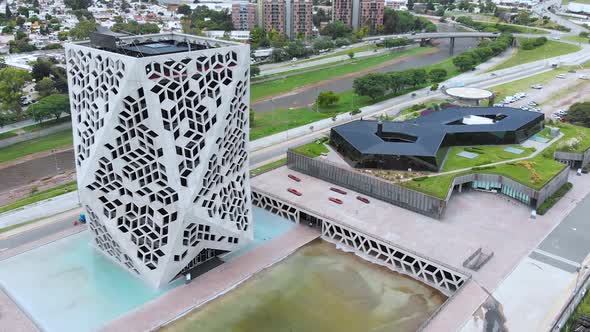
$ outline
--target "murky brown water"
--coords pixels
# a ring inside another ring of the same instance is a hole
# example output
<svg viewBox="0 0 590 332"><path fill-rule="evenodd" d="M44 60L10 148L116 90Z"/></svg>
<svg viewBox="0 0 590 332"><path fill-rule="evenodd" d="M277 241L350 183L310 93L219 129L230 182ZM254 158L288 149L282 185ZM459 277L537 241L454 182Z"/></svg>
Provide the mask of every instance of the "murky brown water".
<svg viewBox="0 0 590 332"><path fill-rule="evenodd" d="M351 254L337 250L333 244L318 240L302 248L288 258L257 275L223 296L190 313L186 316L163 329L163 331L236 332L349 332L397 332L414 331L447 299L440 292L416 281L365 261Z"/></svg>

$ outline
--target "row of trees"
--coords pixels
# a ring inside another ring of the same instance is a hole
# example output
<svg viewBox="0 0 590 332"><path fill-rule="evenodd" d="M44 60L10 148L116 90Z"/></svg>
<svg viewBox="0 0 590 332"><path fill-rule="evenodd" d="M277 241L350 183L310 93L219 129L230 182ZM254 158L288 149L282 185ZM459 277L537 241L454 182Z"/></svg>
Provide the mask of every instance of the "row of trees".
<svg viewBox="0 0 590 332"><path fill-rule="evenodd" d="M435 84L444 81L448 72L444 69L436 68L428 72L424 69L412 69L387 73L371 73L359 78L355 79L353 83L353 88L355 93L360 96L367 96L375 100L389 93L393 93L397 94L408 89L415 88L425 85L430 82Z"/></svg>
<svg viewBox="0 0 590 332"><path fill-rule="evenodd" d="M391 48L408 45L414 42L410 39L406 38L388 38L383 41L384 48Z"/></svg>
<svg viewBox="0 0 590 332"><path fill-rule="evenodd" d="M435 24L428 20L422 17L413 16L409 11L397 11L390 8L385 8L383 26L376 32L383 34L395 34L404 33L412 31L418 31L435 32L437 29Z"/></svg>
<svg viewBox="0 0 590 332"><path fill-rule="evenodd" d="M496 40L492 41L487 40L480 43L478 47L472 50L467 51L454 58L453 59L453 63L460 71L464 72L472 69L479 64L484 62L506 50L513 43L513 38L511 34L501 34Z"/></svg>

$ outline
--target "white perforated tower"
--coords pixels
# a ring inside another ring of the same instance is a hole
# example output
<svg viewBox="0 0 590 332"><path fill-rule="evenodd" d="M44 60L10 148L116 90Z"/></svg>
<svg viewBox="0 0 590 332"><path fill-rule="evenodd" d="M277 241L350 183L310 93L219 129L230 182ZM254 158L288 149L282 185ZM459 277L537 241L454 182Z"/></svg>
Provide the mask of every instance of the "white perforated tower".
<svg viewBox="0 0 590 332"><path fill-rule="evenodd" d="M249 97L249 46L180 34L159 34L155 35L126 37L98 45L89 42L65 44L74 138L79 196L86 213L95 246L111 258L155 287L167 284L181 273L221 253L237 249L253 238L251 196L248 173Z"/></svg>

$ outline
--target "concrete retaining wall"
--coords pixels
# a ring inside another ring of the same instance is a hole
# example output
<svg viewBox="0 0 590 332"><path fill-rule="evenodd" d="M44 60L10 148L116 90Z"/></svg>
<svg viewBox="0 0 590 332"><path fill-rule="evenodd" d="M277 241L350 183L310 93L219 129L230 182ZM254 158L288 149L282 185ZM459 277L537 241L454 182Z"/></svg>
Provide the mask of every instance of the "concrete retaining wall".
<svg viewBox="0 0 590 332"><path fill-rule="evenodd" d="M567 164L572 168L579 167L583 167L589 163L590 163L590 149L589 149L582 153L573 153L556 151L554 154L554 159Z"/></svg>
<svg viewBox="0 0 590 332"><path fill-rule="evenodd" d="M344 168L336 164L326 161L314 159L301 155L291 151L287 151L287 166L291 169L335 184L370 196L415 212L434 218L439 219L442 215L446 206L446 201L387 181L352 170Z"/></svg>
<svg viewBox="0 0 590 332"><path fill-rule="evenodd" d="M537 200L535 206L536 208L557 190L567 183L569 172L568 167L563 170L552 179L540 190L534 189L522 184L507 177L495 174L477 173L468 174L455 177L452 187L459 185L475 181L481 181L501 183L502 185L510 188L515 191L519 192ZM451 197L452 188L451 187L447 200Z"/></svg>
<svg viewBox="0 0 590 332"><path fill-rule="evenodd" d="M53 126L33 132L29 132L24 134L0 140L0 148L6 147L12 145L22 142L45 136L62 131L66 130L72 127L71 121L66 121L66 122Z"/></svg>

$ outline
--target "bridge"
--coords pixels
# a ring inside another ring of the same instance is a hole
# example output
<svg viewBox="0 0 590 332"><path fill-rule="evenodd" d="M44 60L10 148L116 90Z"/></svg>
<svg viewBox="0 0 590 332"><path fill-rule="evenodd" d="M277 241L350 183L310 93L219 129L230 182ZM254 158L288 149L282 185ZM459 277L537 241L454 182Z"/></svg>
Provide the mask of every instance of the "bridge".
<svg viewBox="0 0 590 332"><path fill-rule="evenodd" d="M369 37L363 38L364 41L375 41L384 40L390 38L405 38L413 40L418 40L423 43L431 39L437 39L450 38L450 45L449 49L451 54L453 54L454 46L455 42L455 38L497 38L501 33L483 32L479 32L475 31L473 32L437 32L417 33L413 33L390 35L373 36Z"/></svg>

